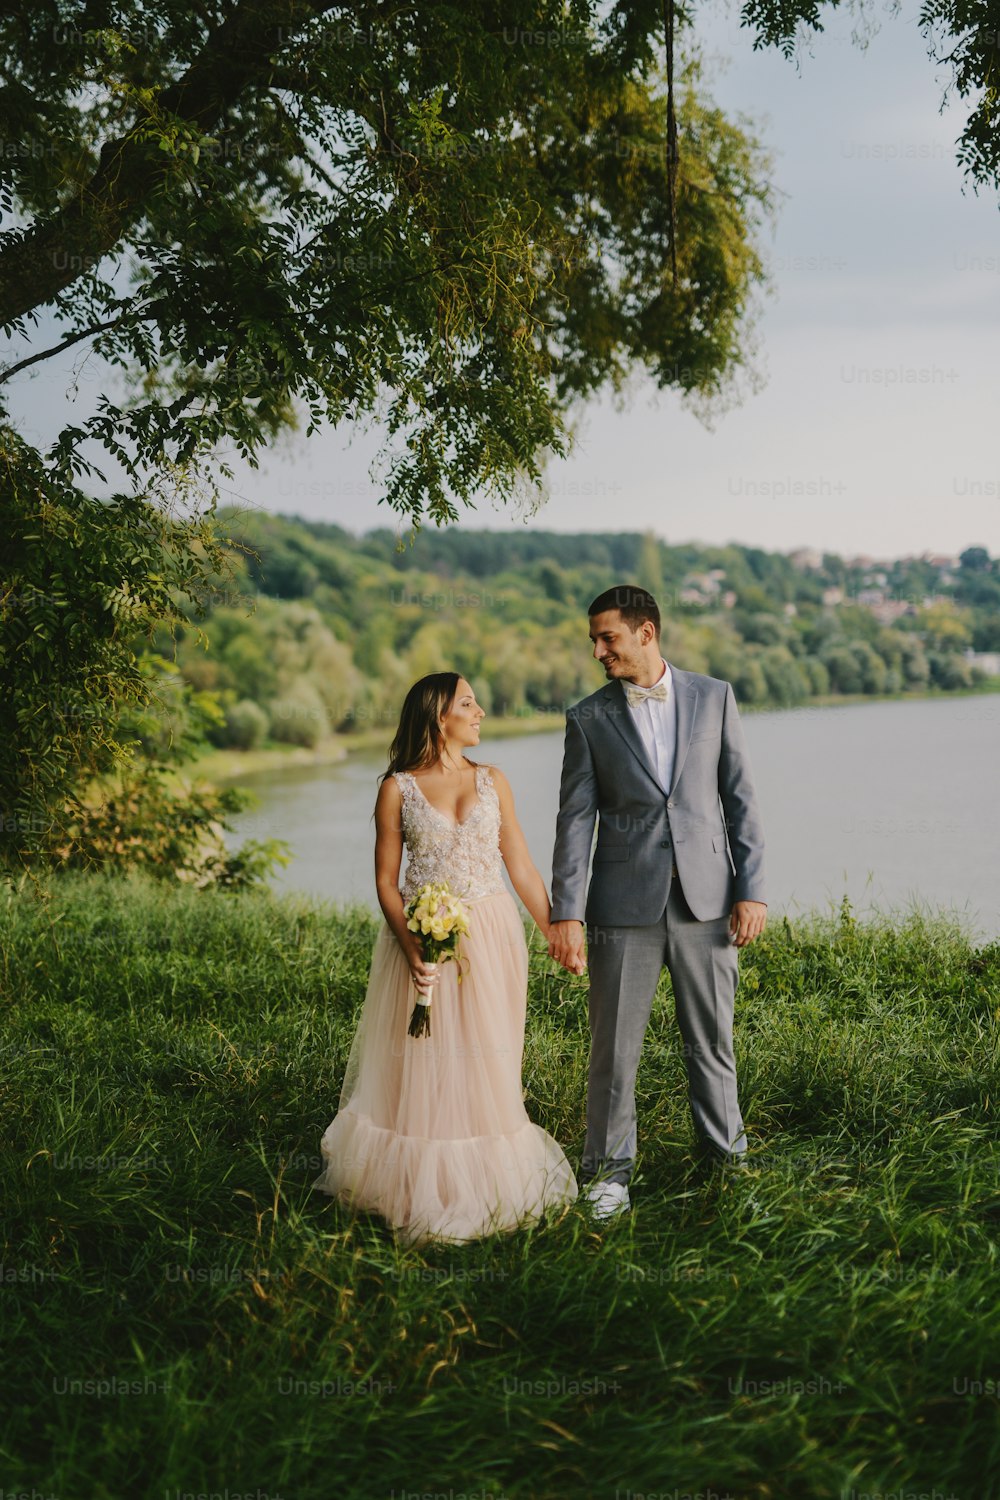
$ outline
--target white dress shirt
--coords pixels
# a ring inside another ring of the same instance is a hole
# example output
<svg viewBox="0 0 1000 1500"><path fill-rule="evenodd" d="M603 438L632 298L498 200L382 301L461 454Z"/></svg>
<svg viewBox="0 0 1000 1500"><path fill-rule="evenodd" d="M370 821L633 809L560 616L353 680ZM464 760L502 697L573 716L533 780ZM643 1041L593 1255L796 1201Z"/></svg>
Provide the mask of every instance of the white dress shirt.
<svg viewBox="0 0 1000 1500"><path fill-rule="evenodd" d="M665 793L671 789L676 751L676 697L672 685L672 675L668 665L664 660L662 672L653 687L665 682L669 695L666 701L644 697L642 701L628 705L647 754L650 766L655 772L657 778ZM630 683L627 687L642 692L647 691Z"/></svg>

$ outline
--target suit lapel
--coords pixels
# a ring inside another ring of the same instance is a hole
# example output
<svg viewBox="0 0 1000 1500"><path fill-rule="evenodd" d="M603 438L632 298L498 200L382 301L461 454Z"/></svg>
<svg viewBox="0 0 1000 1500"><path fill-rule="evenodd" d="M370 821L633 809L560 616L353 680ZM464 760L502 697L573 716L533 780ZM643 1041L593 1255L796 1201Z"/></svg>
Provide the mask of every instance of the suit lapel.
<svg viewBox="0 0 1000 1500"><path fill-rule="evenodd" d="M671 795L676 788L684 763L690 743L696 716L699 692L691 678L691 674L675 669L671 664L670 668L676 696L676 745L672 783L670 789Z"/></svg>
<svg viewBox="0 0 1000 1500"><path fill-rule="evenodd" d="M644 746L627 703L624 688L619 678L614 683L608 685L605 697L605 709L607 716L639 763L642 768L662 794L663 790L656 776L655 768L651 766Z"/></svg>

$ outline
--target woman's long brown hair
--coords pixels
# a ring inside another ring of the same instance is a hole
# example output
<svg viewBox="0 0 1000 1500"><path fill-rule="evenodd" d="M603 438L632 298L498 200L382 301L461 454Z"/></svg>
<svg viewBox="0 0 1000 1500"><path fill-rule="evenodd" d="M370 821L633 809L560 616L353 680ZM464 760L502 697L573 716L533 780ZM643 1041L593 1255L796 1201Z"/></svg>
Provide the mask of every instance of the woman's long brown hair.
<svg viewBox="0 0 1000 1500"><path fill-rule="evenodd" d="M440 672L423 677L410 687L404 700L396 733L389 750L389 763L380 780L396 772L420 769L433 763L439 755L443 738L438 721L447 714L454 700L461 677L456 672Z"/></svg>

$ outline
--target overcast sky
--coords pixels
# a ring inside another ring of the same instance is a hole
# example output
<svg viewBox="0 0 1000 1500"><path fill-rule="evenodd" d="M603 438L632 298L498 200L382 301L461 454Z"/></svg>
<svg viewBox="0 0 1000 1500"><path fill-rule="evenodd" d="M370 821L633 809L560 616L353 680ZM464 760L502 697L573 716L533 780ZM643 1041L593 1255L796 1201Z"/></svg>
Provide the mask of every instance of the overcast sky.
<svg viewBox="0 0 1000 1500"><path fill-rule="evenodd" d="M886 13L865 51L851 43L852 18L824 10L830 25L793 64L774 51L755 52L730 0L699 7L697 34L707 59L704 77L720 106L752 117L774 158L774 184L781 194L775 235L765 243L776 286L758 326L767 386L707 431L674 395L645 384L619 412L605 399L582 410L575 454L549 466L551 497L532 524L562 531L652 529L666 541L742 542L785 551L801 545L884 556L928 551L954 553L973 543L1000 552L997 319L1000 312L1000 226L995 195L966 192L953 145L966 114L961 100L940 111L945 74L936 72L915 21L917 4L905 0L899 17ZM362 529L394 523L367 471L380 445L378 433L343 425L308 439L296 436L275 446L256 473L240 465L233 500ZM72 401L67 365L19 379L13 410L36 435L80 416L88 391ZM485 504L461 524L496 528L525 522Z"/></svg>

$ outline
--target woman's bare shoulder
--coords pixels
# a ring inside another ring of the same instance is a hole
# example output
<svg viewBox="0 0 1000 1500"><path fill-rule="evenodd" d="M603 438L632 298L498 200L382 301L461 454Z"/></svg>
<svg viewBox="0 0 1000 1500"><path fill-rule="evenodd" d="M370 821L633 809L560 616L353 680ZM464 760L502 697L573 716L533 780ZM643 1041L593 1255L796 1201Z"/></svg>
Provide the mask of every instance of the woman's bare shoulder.
<svg viewBox="0 0 1000 1500"><path fill-rule="evenodd" d="M492 782L498 792L512 798L513 794L508 778L499 766L489 763L480 763L482 769L488 772Z"/></svg>
<svg viewBox="0 0 1000 1500"><path fill-rule="evenodd" d="M379 786L376 802L376 808L398 806L401 801L401 791L395 773L386 773Z"/></svg>

